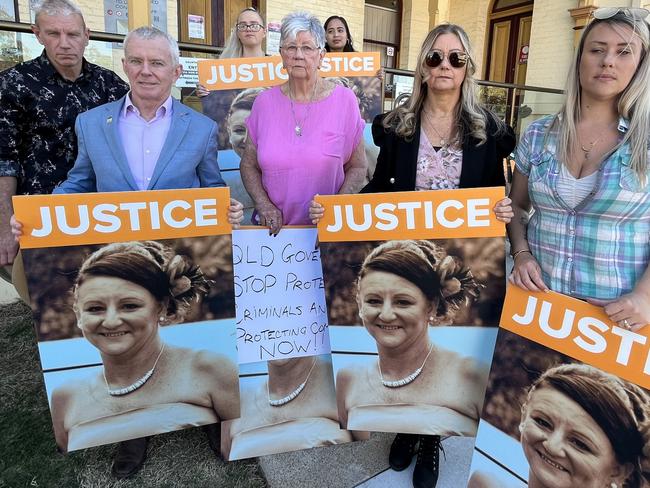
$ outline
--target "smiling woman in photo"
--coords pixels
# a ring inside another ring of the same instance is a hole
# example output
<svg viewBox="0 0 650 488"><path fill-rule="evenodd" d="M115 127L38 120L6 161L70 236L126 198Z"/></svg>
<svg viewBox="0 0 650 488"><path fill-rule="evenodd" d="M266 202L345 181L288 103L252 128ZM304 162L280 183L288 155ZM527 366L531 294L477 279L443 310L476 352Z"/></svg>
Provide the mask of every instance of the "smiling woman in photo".
<svg viewBox="0 0 650 488"><path fill-rule="evenodd" d="M207 351L199 351L165 344L160 335L160 325L182 322L191 305L202 298L209 289L210 283L199 269L186 256L176 255L172 249L153 241L108 244L86 258L80 269L73 290L77 324L86 339L100 352L102 367L86 377L69 382L54 390L52 396L52 412L56 441L63 451L73 450L236 418L239 414L239 396L236 367L228 357Z"/></svg>
<svg viewBox="0 0 650 488"><path fill-rule="evenodd" d="M412 434L475 435L489 367L435 344L429 339L429 327L452 322L458 311L478 297L481 286L458 258L447 254L434 243L423 240L386 242L374 249L365 259L359 272L357 298L359 315L365 328L376 342L378 358L366 366L340 369L337 376L337 399L342 426L350 430L390 430L404 433L416 443L419 436ZM437 451L437 446L424 444L424 455L432 455L431 450Z"/></svg>
<svg viewBox="0 0 650 488"><path fill-rule="evenodd" d="M531 387L523 406L520 427L522 449L529 464L528 487L533 488L644 488L650 480L650 421L649 416L650 400L645 392L634 385L588 365L570 364L549 368ZM503 488L508 485L485 473L478 471L470 477L469 488Z"/></svg>

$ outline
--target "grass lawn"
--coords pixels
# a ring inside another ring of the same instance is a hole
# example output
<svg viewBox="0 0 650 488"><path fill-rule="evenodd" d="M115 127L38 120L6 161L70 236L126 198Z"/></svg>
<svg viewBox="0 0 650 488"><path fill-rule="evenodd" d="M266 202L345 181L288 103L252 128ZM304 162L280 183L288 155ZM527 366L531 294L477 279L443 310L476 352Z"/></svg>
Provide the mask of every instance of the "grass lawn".
<svg viewBox="0 0 650 488"><path fill-rule="evenodd" d="M0 306L0 479L0 488L39 487L82 487L86 488L113 487L262 487L266 484L258 465L253 461L224 462L217 459L209 448L205 434L198 428L154 437L149 444L148 458L142 471L132 479L119 481L111 478L110 469L114 446L107 446L80 451L64 456L56 452L49 411L38 356L30 309L23 302Z"/></svg>

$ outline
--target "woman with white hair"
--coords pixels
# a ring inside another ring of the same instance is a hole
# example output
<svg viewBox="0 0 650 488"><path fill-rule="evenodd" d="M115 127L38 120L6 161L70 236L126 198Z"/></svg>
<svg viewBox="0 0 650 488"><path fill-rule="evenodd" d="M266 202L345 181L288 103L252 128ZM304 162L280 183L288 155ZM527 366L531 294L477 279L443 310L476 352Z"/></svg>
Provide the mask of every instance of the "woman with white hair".
<svg viewBox="0 0 650 488"><path fill-rule="evenodd" d="M280 54L289 79L283 84L261 93L256 99L247 122L249 137L240 166L242 181L254 201L259 224L269 227L271 233L276 234L283 225L309 224L308 205L315 194L355 193L362 187L367 164L364 151L363 136L364 123L359 111L357 98L351 90L320 77L318 72L325 53L325 31L319 20L311 14L301 12L291 14L284 18L281 27Z"/></svg>

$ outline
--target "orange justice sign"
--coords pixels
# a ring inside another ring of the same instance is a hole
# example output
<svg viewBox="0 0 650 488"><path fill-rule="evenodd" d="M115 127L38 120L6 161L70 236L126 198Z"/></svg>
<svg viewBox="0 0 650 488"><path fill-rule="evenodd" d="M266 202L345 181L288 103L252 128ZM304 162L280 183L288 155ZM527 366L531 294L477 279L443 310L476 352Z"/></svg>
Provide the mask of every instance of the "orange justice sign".
<svg viewBox="0 0 650 488"><path fill-rule="evenodd" d="M127 241L230 234L231 226L226 218L230 199L229 187L217 188L201 188L177 190L137 191L79 194L13 196L13 202L16 219L23 224L23 235L20 240L21 248L38 248Z"/></svg>
<svg viewBox="0 0 650 488"><path fill-rule="evenodd" d="M318 224L318 235L321 242L365 241L403 239L435 239L458 238L495 237L505 236L505 225L497 219L492 209L496 203L504 197L504 187L492 188L422 191L322 196L316 196L315 200L325 207L324 217Z"/></svg>
<svg viewBox="0 0 650 488"><path fill-rule="evenodd" d="M602 308L558 293L529 292L511 284L507 290L500 325L505 329L583 362L618 376L645 388L650 388L650 326L635 332L620 327L609 319Z"/></svg>

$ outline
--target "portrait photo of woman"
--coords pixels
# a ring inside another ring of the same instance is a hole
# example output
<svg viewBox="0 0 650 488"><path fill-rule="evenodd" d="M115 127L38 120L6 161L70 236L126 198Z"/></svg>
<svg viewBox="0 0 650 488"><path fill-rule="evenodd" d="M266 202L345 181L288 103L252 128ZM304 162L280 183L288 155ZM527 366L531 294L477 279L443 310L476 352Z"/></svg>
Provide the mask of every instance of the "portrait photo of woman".
<svg viewBox="0 0 650 488"><path fill-rule="evenodd" d="M234 333L234 307L232 301L232 259L228 272L229 236L161 241L122 242L99 246L35 250L37 254L26 252L26 268L32 280L43 250L59 257L66 270L53 271L73 280L72 288L61 288L57 302L64 296L76 320L76 327L83 337L39 343L57 445L64 452L202 425L239 417L239 393L234 340L227 339ZM217 277L228 279L231 299L226 299L221 310L210 290ZM42 293L35 285L33 301ZM204 320L218 315L222 320ZM206 262L205 271L197 262ZM53 296L52 289L45 296Z"/></svg>
<svg viewBox="0 0 650 488"><path fill-rule="evenodd" d="M471 352L471 345L464 353L456 350L460 342L471 343L472 329L480 335L482 327L453 328L437 326L453 324L477 303L485 284L480 282L459 256L450 254L438 242L423 240L405 240L374 243L360 264L354 284L354 308L357 320L346 317L339 297L349 292L337 292L335 283L325 292L330 304L338 300L336 323L347 321L347 325L362 324L367 334L355 334L355 328L343 327L330 331L331 337L352 333L356 340L347 342L364 347L363 354L347 365L343 361L335 366L338 409L342 427L355 431L399 432L408 434L475 435L488 373L488 358ZM338 256L330 254L331 245L322 244L322 256L325 280L336 274ZM454 332L463 333L469 328L469 336L463 340ZM350 262L341 264L342 268L350 268ZM333 350L337 348L333 339Z"/></svg>
<svg viewBox="0 0 650 488"><path fill-rule="evenodd" d="M596 488L640 488L648 486L650 478L650 462L648 448L650 441L650 397L647 391L633 384L590 365L578 363L545 347L506 331L501 331L490 378L468 486L472 488L511 488L525 486L536 488L568 488L573 487Z"/></svg>
<svg viewBox="0 0 650 488"><path fill-rule="evenodd" d="M334 381L330 354L325 355L273 360L267 362L255 363L244 366L257 373L241 379L242 405L241 418L222 423L222 453L225 459L232 460L344 443L353 441L351 433L340 428L335 399Z"/></svg>

